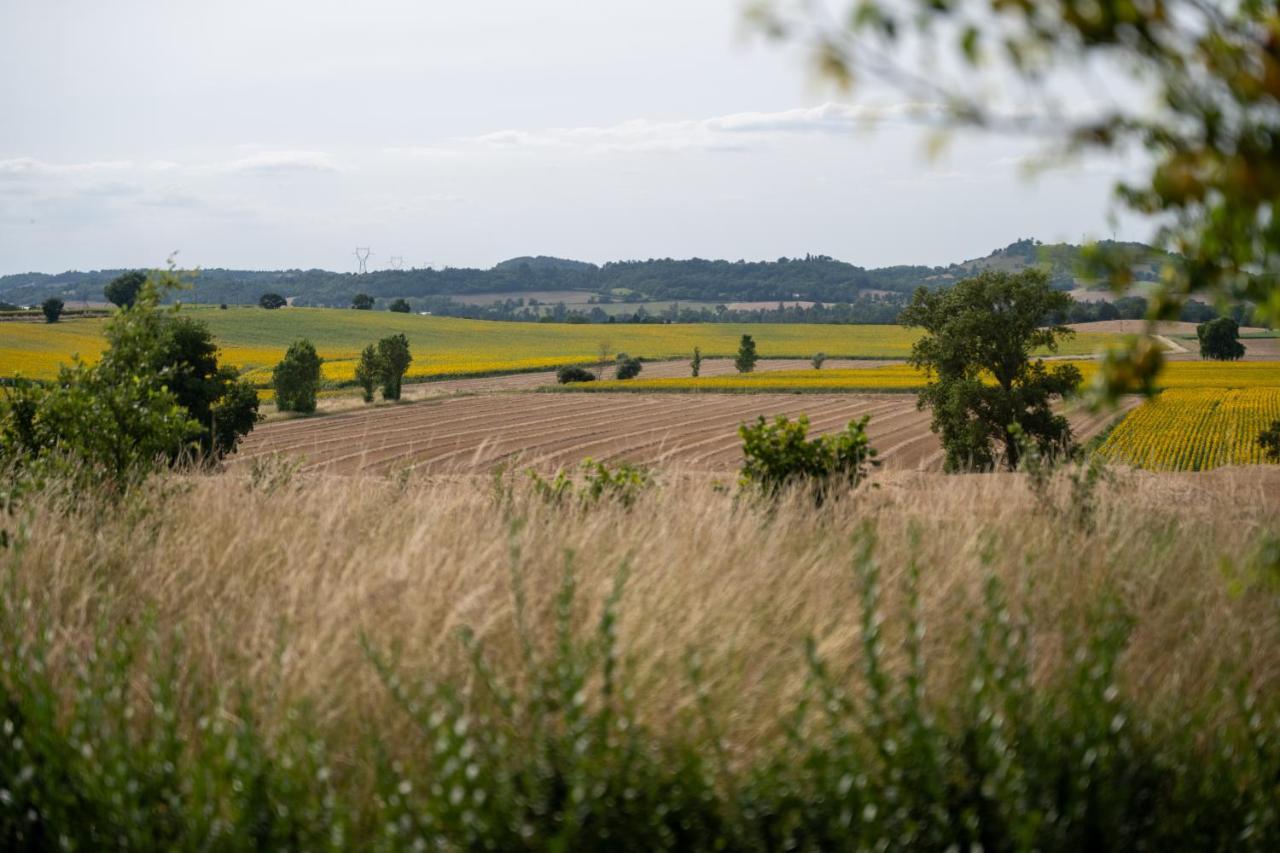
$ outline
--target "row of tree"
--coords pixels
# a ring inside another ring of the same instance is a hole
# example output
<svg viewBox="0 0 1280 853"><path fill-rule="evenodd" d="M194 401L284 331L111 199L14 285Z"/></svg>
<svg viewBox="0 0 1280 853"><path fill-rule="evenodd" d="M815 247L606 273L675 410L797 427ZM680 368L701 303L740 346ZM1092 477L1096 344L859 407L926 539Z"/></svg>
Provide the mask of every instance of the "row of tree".
<svg viewBox="0 0 1280 853"><path fill-rule="evenodd" d="M310 413L315 411L322 375L323 360L309 339L301 339L291 344L282 360L272 370L272 382L278 411ZM407 337L396 333L365 347L355 367L354 376L363 393L365 403L373 401L375 387L380 387L383 399L395 401L401 398L403 379L413 359Z"/></svg>

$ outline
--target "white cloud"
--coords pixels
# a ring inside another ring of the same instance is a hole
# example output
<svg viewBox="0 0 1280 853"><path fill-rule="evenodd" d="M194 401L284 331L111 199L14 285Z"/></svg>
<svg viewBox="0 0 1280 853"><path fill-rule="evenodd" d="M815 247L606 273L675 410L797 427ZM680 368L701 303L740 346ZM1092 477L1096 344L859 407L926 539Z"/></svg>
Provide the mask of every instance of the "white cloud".
<svg viewBox="0 0 1280 853"><path fill-rule="evenodd" d="M226 162L210 164L204 168L216 171L236 174L257 175L274 175L290 173L330 173L339 171L339 167L328 153L317 151L296 150L292 151L264 151L242 158Z"/></svg>
<svg viewBox="0 0 1280 853"><path fill-rule="evenodd" d="M579 153L634 153L700 151L740 151L777 144L787 137L798 135L847 135L860 128L880 122L930 118L937 115L939 109L927 104L901 104L882 107L828 103L820 106L772 112L747 112L694 120L659 121L636 119L612 125L550 128L537 130L507 129L472 137L457 138L442 144L410 149L390 149L387 153L454 154L470 151L493 152L561 151Z"/></svg>

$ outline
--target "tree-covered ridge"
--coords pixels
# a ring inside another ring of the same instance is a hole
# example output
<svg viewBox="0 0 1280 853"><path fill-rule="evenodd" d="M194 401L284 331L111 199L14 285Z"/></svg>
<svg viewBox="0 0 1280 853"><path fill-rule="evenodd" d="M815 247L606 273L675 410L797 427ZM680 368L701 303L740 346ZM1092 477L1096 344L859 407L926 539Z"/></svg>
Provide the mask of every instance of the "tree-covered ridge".
<svg viewBox="0 0 1280 853"><path fill-rule="evenodd" d="M278 292L293 299L293 304L346 307L358 291L379 299L381 308L396 298L425 300L434 297L574 291L596 295L599 302L693 301L713 303L803 301L838 304L910 294L917 286L944 286L986 268L1014 272L1030 266L1044 267L1055 287L1066 289L1076 285L1081 248L1070 244L1045 245L1032 240L1021 240L986 256L943 267L917 265L868 269L823 255L753 262L699 259L658 259L610 262L603 265L540 256L513 258L487 270L466 268L383 270L360 275L316 269L272 271L201 269L194 292L184 295L188 302L254 304L263 292ZM56 274L26 273L0 277L0 299L21 304L37 304L52 295L67 301L104 301L104 288L124 270L99 270ZM1139 244L1124 244L1135 253L1135 278L1142 280L1153 275L1157 252Z"/></svg>

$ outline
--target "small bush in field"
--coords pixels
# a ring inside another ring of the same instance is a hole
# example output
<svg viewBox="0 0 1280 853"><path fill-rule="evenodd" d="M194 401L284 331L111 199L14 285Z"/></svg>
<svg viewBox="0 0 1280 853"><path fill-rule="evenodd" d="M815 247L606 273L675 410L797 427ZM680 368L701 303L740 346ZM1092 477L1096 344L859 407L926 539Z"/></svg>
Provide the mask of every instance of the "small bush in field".
<svg viewBox="0 0 1280 853"><path fill-rule="evenodd" d="M619 380L627 380L636 377L642 371L642 364L639 358L630 357L624 353L619 353L616 359L615 377Z"/></svg>
<svg viewBox="0 0 1280 853"><path fill-rule="evenodd" d="M628 507L632 505L641 493L653 485L652 475L644 469L625 462L611 468L606 463L587 458L580 464L581 482L576 480L564 470L559 470L550 481L530 468L528 475L538 496L552 503L561 504L577 498L579 505L585 509L603 499L612 499Z"/></svg>
<svg viewBox="0 0 1280 853"><path fill-rule="evenodd" d="M779 415L771 425L762 415L755 424L740 426L745 462L740 473L740 485L771 497L791 484L809 484L813 489L816 502L821 504L835 485L843 482L855 487L876 463L876 451L870 446L866 432L869 416L850 422L842 432L811 439L807 437L809 422L807 416L801 415L794 421Z"/></svg>
<svg viewBox="0 0 1280 853"><path fill-rule="evenodd" d="M374 398L374 391L382 371L382 367L376 346L371 344L364 348L354 371L355 378L362 391L362 398L365 403L371 403Z"/></svg>
<svg viewBox="0 0 1280 853"><path fill-rule="evenodd" d="M703 358L699 348L695 346L693 353L693 357L690 363L691 372L691 376L695 378L699 377Z"/></svg>
<svg viewBox="0 0 1280 853"><path fill-rule="evenodd" d="M822 352L819 352L812 357L811 361L811 365L814 370L820 370L827 358L826 354Z"/></svg>
<svg viewBox="0 0 1280 853"><path fill-rule="evenodd" d="M594 381L596 377L592 372L579 366L573 366L567 365L557 369L557 380L559 384L565 384Z"/></svg>

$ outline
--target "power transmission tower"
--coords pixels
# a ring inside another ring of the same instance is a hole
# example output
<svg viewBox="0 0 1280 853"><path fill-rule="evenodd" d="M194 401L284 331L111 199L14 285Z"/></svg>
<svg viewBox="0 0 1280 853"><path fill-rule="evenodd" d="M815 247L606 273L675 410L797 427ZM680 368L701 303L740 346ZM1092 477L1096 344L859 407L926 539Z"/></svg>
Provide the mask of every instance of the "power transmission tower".
<svg viewBox="0 0 1280 853"><path fill-rule="evenodd" d="M358 263L358 273L363 274L367 273L367 263L368 259L372 253L370 247L356 247L355 253Z"/></svg>
<svg viewBox="0 0 1280 853"><path fill-rule="evenodd" d="M389 260L390 269L399 270L403 268L403 257L399 256L392 256Z"/></svg>

